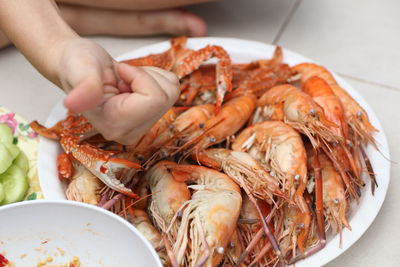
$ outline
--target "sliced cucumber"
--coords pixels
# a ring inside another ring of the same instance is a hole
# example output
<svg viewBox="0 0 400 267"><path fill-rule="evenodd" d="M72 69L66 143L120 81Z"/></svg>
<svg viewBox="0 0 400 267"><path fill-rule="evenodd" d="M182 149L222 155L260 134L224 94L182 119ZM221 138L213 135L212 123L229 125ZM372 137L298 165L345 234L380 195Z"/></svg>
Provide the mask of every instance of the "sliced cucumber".
<svg viewBox="0 0 400 267"><path fill-rule="evenodd" d="M3 143L0 143L0 174L1 174L7 170L11 165L13 160L13 157L11 153Z"/></svg>
<svg viewBox="0 0 400 267"><path fill-rule="evenodd" d="M0 142L7 144L12 144L13 140L13 136L11 128L7 125L3 123L0 123Z"/></svg>
<svg viewBox="0 0 400 267"><path fill-rule="evenodd" d="M0 206L3 201L5 197L5 193L2 185L0 182Z"/></svg>
<svg viewBox="0 0 400 267"><path fill-rule="evenodd" d="M16 159L20 152L20 149L15 145L11 143L11 144L6 143L4 144L9 151L13 158L12 160Z"/></svg>
<svg viewBox="0 0 400 267"><path fill-rule="evenodd" d="M29 187L27 176L17 165L12 164L7 170L7 171L0 175L0 182L2 185L4 190L5 196L2 204L7 204L24 200L26 194Z"/></svg>
<svg viewBox="0 0 400 267"><path fill-rule="evenodd" d="M23 151L20 151L20 152L16 158L15 159L13 163L13 164L18 166L24 173L27 173L29 169L29 162L27 157Z"/></svg>

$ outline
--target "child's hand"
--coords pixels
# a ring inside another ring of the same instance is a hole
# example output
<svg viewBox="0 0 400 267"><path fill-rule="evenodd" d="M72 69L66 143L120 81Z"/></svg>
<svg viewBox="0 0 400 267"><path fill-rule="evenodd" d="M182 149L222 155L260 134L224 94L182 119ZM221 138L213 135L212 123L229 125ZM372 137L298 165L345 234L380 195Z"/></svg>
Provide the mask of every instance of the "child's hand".
<svg viewBox="0 0 400 267"><path fill-rule="evenodd" d="M101 134L107 139L116 141L123 144L135 144L141 136L147 132L151 127L175 102L179 94L179 82L175 74L154 67L132 67L125 64L115 62L105 50L95 43L85 39L76 39L66 43L61 51L59 67L56 71L60 83L68 94L64 103L69 110L76 113L82 112Z"/></svg>

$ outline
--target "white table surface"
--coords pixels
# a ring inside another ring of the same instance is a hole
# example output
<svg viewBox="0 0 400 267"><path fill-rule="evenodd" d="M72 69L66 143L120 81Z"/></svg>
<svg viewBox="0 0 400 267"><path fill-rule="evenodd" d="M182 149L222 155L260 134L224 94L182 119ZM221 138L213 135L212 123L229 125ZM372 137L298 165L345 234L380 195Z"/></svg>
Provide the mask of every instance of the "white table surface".
<svg viewBox="0 0 400 267"><path fill-rule="evenodd" d="M400 201L399 163L400 151L400 113L397 109L400 101L400 82L398 72L400 65L400 43L398 11L400 7L400 1L356 0L349 1L343 0L330 1L312 0L227 0L189 8L206 18L209 25L209 34L213 36L247 38L268 43L276 43L311 58L332 69L349 82L367 101L375 111L382 124L388 139L392 160L391 182L385 202L374 223L355 245L326 266L400 266L400 227L400 213L398 209ZM29 120L45 121L54 104L63 97L63 93L40 75L14 47L0 50L0 104L19 114ZM130 38L91 37L102 45L113 57L133 49L167 39L168 37Z"/></svg>

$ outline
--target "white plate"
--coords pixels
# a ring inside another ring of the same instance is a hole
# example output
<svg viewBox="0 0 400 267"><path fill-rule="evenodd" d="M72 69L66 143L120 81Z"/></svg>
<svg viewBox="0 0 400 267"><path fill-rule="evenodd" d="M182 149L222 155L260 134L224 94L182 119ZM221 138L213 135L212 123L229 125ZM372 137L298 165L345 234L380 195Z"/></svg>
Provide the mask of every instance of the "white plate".
<svg viewBox="0 0 400 267"><path fill-rule="evenodd" d="M339 248L339 235L330 238L325 248L316 254L296 264L297 267L309 266L320 266L325 264L337 257L357 241L372 223L379 211L384 201L388 186L390 177L390 168L389 153L387 141L381 125L373 111L362 97L349 84L339 77L335 76L340 85L348 91L367 112L372 123L379 131L374 136L379 146L380 152L376 151L372 147L368 147L366 151L371 161L373 167L376 173L379 186L376 191L373 197L370 191L370 186L369 179L366 179L367 183L362 193L360 204L356 210L350 214L349 221L353 231L343 230L343 237L342 248ZM235 63L243 63L262 58L268 58L272 56L275 47L271 45L245 40L226 38L194 38L188 40L188 47L194 49L198 49L203 47L208 44L215 44L220 45L226 49ZM39 172L41 185L45 198L52 199L65 199L64 188L59 182L57 178L56 163L56 155L62 151L56 142L41 139L39 150ZM121 60L143 56L153 53L158 53L166 50L169 46L169 42L162 42L135 50L118 57L117 60ZM299 54L284 49L284 61L290 65L293 65L304 62L313 62L313 61ZM65 117L66 111L60 102L55 107L51 113L45 125L50 126Z"/></svg>
<svg viewBox="0 0 400 267"><path fill-rule="evenodd" d="M7 259L18 267L32 267L49 257L53 259L52 264L66 264L72 260L74 256L79 258L82 266L93 267L142 266L161 267L162 265L157 255L149 242L140 234L138 230L125 220L118 216L104 209L91 205L72 201L60 200L55 201L43 200L23 202L0 207L0 253L5 255Z"/></svg>

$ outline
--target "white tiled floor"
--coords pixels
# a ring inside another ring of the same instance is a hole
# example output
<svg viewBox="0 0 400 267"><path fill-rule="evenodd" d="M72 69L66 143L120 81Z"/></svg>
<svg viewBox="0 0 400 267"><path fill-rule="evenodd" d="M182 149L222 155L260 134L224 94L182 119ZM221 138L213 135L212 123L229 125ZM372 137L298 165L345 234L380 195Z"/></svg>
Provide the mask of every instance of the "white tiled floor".
<svg viewBox="0 0 400 267"><path fill-rule="evenodd" d="M396 69L400 68L400 39L398 34L400 27L398 12L400 6L400 2L395 0L380 1L376 0L338 0L332 1L310 0L302 0L298 9L290 21L279 42L283 46L303 54L330 67L334 70L345 74L390 86L400 88L400 83Z"/></svg>
<svg viewBox="0 0 400 267"><path fill-rule="evenodd" d="M192 11L202 15L209 22L209 35L221 37L231 37L248 39L272 43L277 35L296 2L292 0L244 0L225 0L207 4L188 8Z"/></svg>
<svg viewBox="0 0 400 267"><path fill-rule="evenodd" d="M297 52L315 60L339 73L358 90L376 112L387 135L393 161L400 163L400 114L397 109L400 99L400 80L397 73L400 68L400 41L399 32L400 26L398 13L400 2L393 0L382 1L376 0L330 0L224 0L189 8L205 17L209 25L209 34L215 36L245 38L270 43L276 41L284 47ZM63 94L38 74L30 64L13 48L0 50L0 103L30 120L37 119L43 122L56 102L62 98ZM398 252L400 245L400 215L398 208L400 201L400 183L397 178L400 174L399 164L393 163L391 183L386 200L375 222L355 245L327 266L399 266L400 256ZM93 37L114 56L139 47L167 39L164 37L142 38L127 38Z"/></svg>

